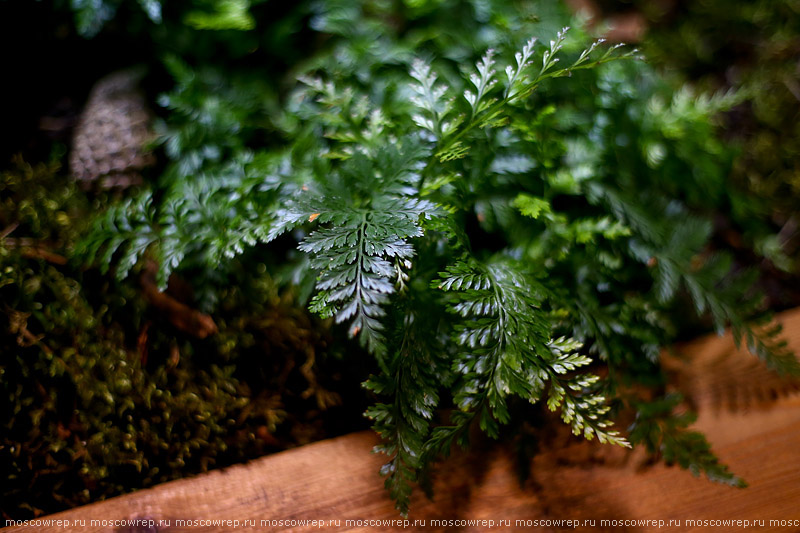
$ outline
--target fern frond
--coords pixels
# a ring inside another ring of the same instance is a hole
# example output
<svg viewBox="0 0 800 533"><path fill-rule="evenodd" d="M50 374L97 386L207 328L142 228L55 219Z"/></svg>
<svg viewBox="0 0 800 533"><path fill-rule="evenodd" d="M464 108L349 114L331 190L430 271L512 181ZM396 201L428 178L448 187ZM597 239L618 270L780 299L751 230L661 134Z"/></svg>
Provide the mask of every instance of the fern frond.
<svg viewBox="0 0 800 533"><path fill-rule="evenodd" d="M574 435L583 435L588 441L597 436L598 441L630 448L628 441L615 430L610 429L611 423L608 416L610 409L604 396L593 390L599 379L595 374L581 374L568 378L561 376L591 363L591 359L577 352L583 346L578 342L570 339L560 338L548 343L555 358L550 362L548 376L551 382L547 404L551 411L561 408L562 421L571 426Z"/></svg>
<svg viewBox="0 0 800 533"><path fill-rule="evenodd" d="M410 268L414 250L408 240L424 235L419 219L435 216L439 212L430 201L407 198L377 198L370 207L360 208L342 205L332 208L336 203L320 198L299 201L283 212L287 214L279 228L285 229L306 219L322 226L307 236L299 245L299 249L311 255L311 267L320 272L316 287L324 294L315 301L315 310L333 315L337 323L348 321L350 337L358 336L367 349L381 358L386 349L381 319L386 315L382 307L397 288L397 280L402 280L405 271ZM309 213L319 205L320 212ZM322 209L321 204L326 204L327 209Z"/></svg>
<svg viewBox="0 0 800 533"><path fill-rule="evenodd" d="M118 279L124 279L151 246L157 242L160 236L156 224L156 212L151 194L143 193L113 206L94 220L89 232L76 246L74 254L86 263L98 263L102 273L107 272L117 256L115 273Z"/></svg>
<svg viewBox="0 0 800 533"><path fill-rule="evenodd" d="M684 286L691 297L698 315L709 314L719 335L723 335L726 328L730 328L737 346L743 339L749 351L761 359L772 369L787 375L800 375L800 362L780 336L780 327L765 327L770 318L761 311L762 298L755 288L756 272L752 270L736 271L731 256L723 253L705 254L705 248L712 230L710 222L682 211L660 217L655 213L668 210L667 206L649 211L622 194L601 186L594 186L591 194L604 201L640 237L630 241L630 252L636 259L653 266L654 289L657 299L664 304L673 301L679 290Z"/></svg>
<svg viewBox="0 0 800 533"><path fill-rule="evenodd" d="M554 66L560 60L555 55L562 49L569 27L565 27L558 32L555 40L551 40L549 44L549 49L544 51L542 58L542 65L539 76L541 77Z"/></svg>
<svg viewBox="0 0 800 533"><path fill-rule="evenodd" d="M698 477L702 472L709 480L741 488L748 486L742 479L730 472L727 466L721 463L711 450L711 446L701 433L687 429L697 418L693 413L676 414L675 410L683 400L679 394L671 394L651 402L634 403L637 410L636 418L630 429L630 439L633 444L644 444L650 453L661 455L668 464L677 463L680 467L688 470Z"/></svg>
<svg viewBox="0 0 800 533"><path fill-rule="evenodd" d="M508 80L501 99L489 96L496 85L494 51L490 48L476 65L476 72L469 74L469 81L474 88L465 91L463 96L470 106L469 119L460 115L442 128L440 108L450 114L452 107L449 103L446 108L437 102L445 101L448 89L441 85L435 86L436 75L431 72L429 65L418 60L412 70L412 75L419 83L412 86L418 95L414 101L427 113L414 117L417 125L434 133L439 146L437 154L440 161L445 162L464 157L468 151L462 138L474 130L502 125L506 120L507 106L530 95L542 81L551 78L569 76L573 70L592 68L600 64L617 59L633 57L633 53L617 55L612 52L618 47L613 47L598 59L590 60L590 56L600 42L591 45L571 66L561 69L555 68L560 59L556 55L561 51L569 28L564 28L550 44L549 48L543 52L541 70L532 76L527 72L531 66L536 39L530 39L515 56L516 66L509 65L504 69Z"/></svg>
<svg viewBox="0 0 800 533"><path fill-rule="evenodd" d="M496 100L485 97L497 82L493 67L495 63L494 56L494 50L489 49L477 64L477 74L471 73L469 79L475 90L466 90L464 96L470 105L473 117L490 106Z"/></svg>
<svg viewBox="0 0 800 533"><path fill-rule="evenodd" d="M507 100L514 97L520 92L521 88L519 85L522 79L524 70L531 66L530 60L534 52L534 47L537 40L535 37L528 40L520 52L515 53L515 58L516 66L507 65L505 72L508 80L504 96Z"/></svg>
<svg viewBox="0 0 800 533"><path fill-rule="evenodd" d="M410 75L418 82L410 86L415 94L411 99L412 103L418 107L421 112L411 117L417 125L433 134L437 140L450 134L461 121L460 117L447 122L444 120L454 111L452 98L444 98L450 88L442 83L437 83L437 76L431 69L430 65L417 58L412 64Z"/></svg>
<svg viewBox="0 0 800 533"><path fill-rule="evenodd" d="M463 431L475 415L479 415L481 429L494 438L498 437L499 425L508 422L509 416L506 397L513 394L534 403L543 397L547 382L551 382L548 405L552 410L562 406L562 419L571 425L576 434L582 433L588 438L596 436L603 442L628 445L616 431L608 430L607 409L603 396L587 392L598 378L585 374L569 378L563 375L591 362L589 358L575 353L581 344L562 338L554 340L550 338L551 327L549 315L542 309L545 293L534 279L509 259L499 259L483 265L469 259L455 264L442 273L435 286L450 293L453 298L452 311L464 318L456 327L455 339L465 351L460 354L454 366L462 378L454 398L459 411L458 424L437 430L430 445L439 449L450 444L459 432Z"/></svg>
<svg viewBox="0 0 800 533"><path fill-rule="evenodd" d="M417 302L407 308L398 329L398 335L389 359L390 373L371 377L364 385L380 396L390 398L390 403L380 403L370 408L366 414L373 422L373 428L384 441L374 451L386 454L391 459L381 468L381 474L386 476L385 484L401 513L407 514L409 500L413 485L419 480L419 474L427 465L424 454L424 447L435 411L439 403L439 389L450 381L446 350L432 330L435 326L436 315L431 313L433 301L424 303Z"/></svg>

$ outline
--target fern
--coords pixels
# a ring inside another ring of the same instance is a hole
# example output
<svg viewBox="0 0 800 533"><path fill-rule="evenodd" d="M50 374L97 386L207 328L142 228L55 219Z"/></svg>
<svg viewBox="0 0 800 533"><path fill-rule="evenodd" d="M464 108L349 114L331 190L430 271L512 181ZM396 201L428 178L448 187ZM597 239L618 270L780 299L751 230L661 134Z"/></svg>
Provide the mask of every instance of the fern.
<svg viewBox="0 0 800 533"><path fill-rule="evenodd" d="M317 301L322 312L334 315L337 323L351 320L349 329L350 337L358 336L370 351L381 357L386 350L381 319L386 314L381 308L398 286L402 286L414 252L409 239L424 235L418 220L436 212L432 203L422 200L391 200L375 201L369 209L346 208L309 214L308 218L321 224L330 223L330 225L314 231L300 243L299 249L312 255L311 267L320 270Z"/></svg>
<svg viewBox="0 0 800 533"><path fill-rule="evenodd" d="M643 239L632 242L631 255L643 262L651 264L654 272L654 293L663 304L673 301L682 285L686 287L698 315L709 313L719 334L729 327L738 346L743 339L749 351L763 360L769 367L782 374L800 376L800 364L794 354L787 350L785 342L780 339L780 325L769 325L770 315L760 312L761 298L754 285L757 280L753 271L734 272L731 258L724 253L704 254L711 232L710 222L696 218L681 210L660 220L654 214L668 209L647 210L616 192L605 190L602 195L612 208L640 233Z"/></svg>
<svg viewBox="0 0 800 533"><path fill-rule="evenodd" d="M311 267L319 271L314 308L320 314L334 316L337 324L348 320L350 337L358 336L363 345L378 357L382 365L386 347L381 320L386 314L382 308L389 300L389 296L404 284L415 251L409 241L423 235L422 221L443 214L432 202L408 195L417 191L411 186L417 175L408 169L426 153L412 137L405 146L408 152L389 147L375 152L373 158L362 153L348 158L337 175L326 176L328 183L321 184L319 191L313 191L307 186L278 213L278 222L267 235L270 240L303 222L315 223L319 228L304 238L297 248L311 255ZM376 191L368 188L377 178L383 187ZM341 183L356 185L355 190L344 191Z"/></svg>
<svg viewBox="0 0 800 533"><path fill-rule="evenodd" d="M534 25L538 40L509 28L533 29L503 2L488 2L507 26L477 24L465 10L430 7L430 20L457 17L464 26L452 33L436 31L414 10L396 18L388 7L372 6L380 15L372 16L353 3L327 0L313 6L313 30L326 32L328 48L297 68L298 82L281 100L253 73L191 67L174 58L166 60L176 87L160 100L167 114L160 137L169 161L158 181L138 196L99 216L83 247L83 255L124 276L146 255L159 261L162 286L172 270L218 272L234 257L252 253L299 287L299 301L358 340L375 371L366 384L377 403L367 412L383 442L376 450L387 455L384 483L404 514L415 483L424 484L429 467L455 444L467 444L472 426L498 438L512 417L511 402L531 402L558 412L574 434L621 446L643 442L651 452L725 483L735 478L715 459L703 437L687 429L691 419L672 416L673 403L635 406L640 416L628 439L612 427L612 406L620 386L632 382L662 387L658 356L688 319L682 305L690 298L697 316L721 330L727 327L775 370L797 375L800 367L775 328L767 326L753 275L712 244L714 215L733 202L723 183L733 154L713 132L714 115L739 101L741 94L706 97L687 91L673 93L639 60L636 51L592 41L579 30L562 30L564 18ZM234 22L250 21L246 2L233 3ZM386 20L407 20L412 29L398 33ZM587 370L589 365L603 367L604 380Z"/></svg>
<svg viewBox="0 0 800 533"><path fill-rule="evenodd" d="M438 154L440 160L445 161L462 158L466 153L462 139L474 129L497 126L504 123L507 119L504 115L504 108L514 102L528 96L542 83L551 78L570 76L574 71L596 67L609 61L627 58L636 58L636 49L621 55L612 53L619 46L608 49L601 57L591 58L591 54L596 48L599 42L593 44L582 52L578 59L565 68L555 68L560 59L556 56L563 46L569 28L565 27L558 33L556 38L542 54L542 65L538 73L531 76L532 62L527 60L532 56L536 39L531 39L515 57L516 69L509 65L506 70L508 81L502 98L491 96L497 83L494 67L494 51L490 49L476 66L477 74L473 73L469 78L475 90L468 89L463 94L470 106L471 111L468 121L464 115L457 116L453 124L464 124L459 128L451 127L447 130L453 134L447 136L443 135ZM431 86L430 93L427 98L439 99L442 95Z"/></svg>
<svg viewBox="0 0 800 533"><path fill-rule="evenodd" d="M76 255L90 261L98 261L103 273L107 272L113 263L112 258L119 251L121 255L116 263L116 273L119 278L125 278L147 249L160 238L155 228L155 220L156 216L151 195L143 194L138 197L127 200L109 209L100 217L95 220L91 231L78 245L75 251Z"/></svg>
<svg viewBox="0 0 800 533"><path fill-rule="evenodd" d="M404 309L398 334L387 373L372 377L365 383L365 387L382 397L389 397L391 403L378 403L367 411L366 416L373 421L373 428L383 440L383 444L377 446L374 451L388 455L391 459L381 468L381 474L386 476L385 485L401 513L407 514L413 483L420 481L420 473L426 466L427 461L423 452L440 399L439 390L451 381L447 351L436 335L431 336L432 318L430 310L431 301L418 302L412 300Z"/></svg>
<svg viewBox="0 0 800 533"><path fill-rule="evenodd" d="M677 464L698 476L703 473L711 480L740 488L746 486L745 481L733 474L725 465L721 464L711 450L711 446L702 434L688 429L696 419L696 415L689 413L676 414L675 410L683 399L677 394L671 394L648 403L637 402L637 417L630 429L630 440L635 444L644 444L649 451L660 454L668 464Z"/></svg>
<svg viewBox="0 0 800 533"><path fill-rule="evenodd" d="M455 394L456 405L464 413L478 414L481 428L492 437L499 437L499 424L510 422L506 397L513 394L533 403L543 398L546 384L550 383L547 404L552 411L561 408L564 422L570 424L575 435L583 433L588 440L595 436L601 441L627 446L626 442L616 431L608 430L610 422L605 416L608 411L603 396L588 392L599 379L589 373L567 378L566 374L590 363L591 359L576 353L581 344L562 338L552 339L550 319L543 310L544 290L530 275L526 276L513 262L495 261L483 266L461 262L448 269L436 283L441 290L452 292L455 302L451 309L466 320L456 326L456 341L465 350L454 363L462 377ZM464 430L469 417L459 414L459 423L445 430L452 433ZM577 397L572 393L585 393Z"/></svg>
<svg viewBox="0 0 800 533"><path fill-rule="evenodd" d="M77 248L76 254L87 261L98 261L105 271L116 257L116 276L121 279L127 276L136 264L147 255L159 264L158 283L164 288L170 273L186 261L187 256L202 264L213 266L237 256L260 241L267 241L271 219L264 217L263 211L270 208L277 199L276 191L280 177L275 158L243 154L240 159L215 167L216 175L212 181L206 173L198 175L192 183L170 187L159 194L161 202L154 202L155 192L146 191L110 209L95 221L93 227ZM274 170L273 176L264 176L263 172Z"/></svg>

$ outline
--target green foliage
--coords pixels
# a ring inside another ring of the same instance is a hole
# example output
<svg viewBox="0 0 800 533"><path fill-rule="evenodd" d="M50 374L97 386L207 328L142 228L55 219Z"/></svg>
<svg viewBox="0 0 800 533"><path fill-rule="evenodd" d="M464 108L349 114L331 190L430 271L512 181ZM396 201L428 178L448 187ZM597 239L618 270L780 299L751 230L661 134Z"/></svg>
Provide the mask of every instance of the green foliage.
<svg viewBox="0 0 800 533"><path fill-rule="evenodd" d="M452 374L444 343L430 338L431 320L444 318L431 314L432 294L427 291L416 295L423 300L406 300L404 309L396 317L400 322L394 330L398 338L394 338L387 363L388 368L379 375L372 375L364 387L383 397L390 399L390 403L378 403L367 410L366 415L373 423L374 430L381 436L383 443L374 450L387 455L391 458L381 469L381 474L386 476L385 486L397 504L400 511L406 513L413 482L420 481L420 471L425 465L426 458L419 451L425 450L440 398L441 386L452 382Z"/></svg>
<svg viewBox="0 0 800 533"><path fill-rule="evenodd" d="M464 351L452 364L463 376L453 398L457 406L463 413L480 413L480 428L496 439L499 434L498 424L509 423L506 395L513 394L533 403L543 398L546 383L550 382L547 404L550 410L561 408L563 421L572 425L573 432L591 439L595 434L600 441L628 445L616 432L604 430L611 424L602 417L608 412L603 396L584 394L577 402L567 390L587 392L599 379L591 374L576 375L567 380L561 376L591 363L591 359L578 353L582 344L565 338L552 339L550 320L542 310L544 288L517 264L506 261L493 261L483 266L456 263L435 282L442 290L454 293L451 309L465 320L455 325L454 339ZM449 430L463 431L467 417L459 415L461 426Z"/></svg>
<svg viewBox="0 0 800 533"><path fill-rule="evenodd" d="M254 28L255 22L248 10L251 3L247 0L218 0L212 3L210 12L196 11L189 12L185 17L186 24L198 29L215 30L224 30L228 29L237 30L250 30Z"/></svg>
<svg viewBox="0 0 800 533"><path fill-rule="evenodd" d="M81 35L88 38L94 37L102 29L104 25L115 17L117 11L122 3L122 0L71 0L71 7L74 12L76 26ZM152 22L160 23L162 19L162 5L161 0L138 0L139 6Z"/></svg>
<svg viewBox="0 0 800 533"><path fill-rule="evenodd" d="M177 59L166 60L176 87L160 100L167 116L161 136L169 162L156 184L99 216L78 251L124 278L146 256L157 261L162 286L171 273L190 273L207 281L251 251L271 254L269 265L302 295L313 293L310 309L341 324L375 358L376 372L365 384L379 399L367 413L384 442L386 485L401 512L407 513L412 482L424 482L427 469L455 443L466 444L473 425L495 438L510 421L514 402L541 403L556 412L575 434L626 447L629 441L611 426L614 413L608 400L632 381L660 388L659 352L686 323L687 298L700 319L720 330L728 327L775 370L797 375L800 368L773 328L764 328L761 300L752 276L713 242L713 220L718 213L752 213L744 196L726 182L736 154L716 133L715 117L741 102L744 92L707 95L688 90L672 91L630 49L592 41L580 30L567 30L568 16L552 2L446 2L408 6L329 0L312 7L311 29L326 35L325 46L293 71L300 81L278 97L252 67L194 68ZM695 472L738 485L670 401L636 406L640 418L628 438ZM243 2L224 3L241 16Z"/></svg>
<svg viewBox="0 0 800 533"><path fill-rule="evenodd" d="M750 97L732 113L729 136L742 146L730 177L747 193L747 198L738 198L730 214L735 228L742 233L744 242L767 256L778 269L797 273L798 234L793 228L797 219L797 201L800 185L797 162L800 151L800 130L797 125L800 114L800 90L796 81L796 52L800 37L797 1L791 0L764 0L731 4L723 0L687 4L680 10L654 9L650 2L636 2L651 24L644 45L653 63L668 70L680 82L687 81L696 86L708 88L730 87ZM777 294L773 298L781 305L787 305Z"/></svg>
<svg viewBox="0 0 800 533"><path fill-rule="evenodd" d="M187 3L189 7L183 17L183 22L189 27L200 30L236 30L243 31L255 29L255 21L250 11L251 2L247 0L199 0ZM122 0L70 0L70 6L73 11L77 30L83 37L90 38L96 36L106 24L115 18L119 9L123 3ZM159 24L163 21L162 13L163 7L161 0L137 0L138 6L152 23Z"/></svg>
<svg viewBox="0 0 800 533"><path fill-rule="evenodd" d="M170 162L161 178L158 189L124 201L108 210L78 247L77 254L91 261L97 258L105 270L111 263L111 258L117 254L116 275L123 280L151 246L153 258L159 262L159 286L164 287L171 271L187 257L212 269L226 258L232 258L265 237L270 225L262 214L274 209L276 198L274 191L283 176L274 155L247 150L245 144L270 101L270 89L262 82L244 80L226 81L219 72L210 69L196 72L172 56L166 63L178 82L173 91L161 96L160 103L171 111L168 121L159 125L160 138ZM266 172L274 172L272 179L264 177Z"/></svg>

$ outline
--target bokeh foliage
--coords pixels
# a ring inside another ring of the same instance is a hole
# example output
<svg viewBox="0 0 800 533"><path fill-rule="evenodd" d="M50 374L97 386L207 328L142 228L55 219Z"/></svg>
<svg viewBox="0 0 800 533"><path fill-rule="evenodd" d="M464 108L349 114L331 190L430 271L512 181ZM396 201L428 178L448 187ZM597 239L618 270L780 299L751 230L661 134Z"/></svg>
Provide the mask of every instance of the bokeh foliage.
<svg viewBox="0 0 800 533"><path fill-rule="evenodd" d="M768 254L779 249L787 255L772 262L778 270L770 273L773 278L782 276L781 271L797 272L800 246L797 199L800 194L800 88L797 81L800 76L800 3L795 0L736 2L707 0L700 2L635 2L631 3L644 15L649 27L642 45L653 64L660 68L675 84L688 83L704 91L735 90L747 98L727 117L724 137L741 149L729 179L747 192L753 216L725 229L738 232L746 244ZM769 293L775 305L791 305L797 291L781 291L776 288ZM759 223L774 226L772 238L759 235ZM609 9L621 7L618 2L604 2ZM729 242L737 243L735 236Z"/></svg>

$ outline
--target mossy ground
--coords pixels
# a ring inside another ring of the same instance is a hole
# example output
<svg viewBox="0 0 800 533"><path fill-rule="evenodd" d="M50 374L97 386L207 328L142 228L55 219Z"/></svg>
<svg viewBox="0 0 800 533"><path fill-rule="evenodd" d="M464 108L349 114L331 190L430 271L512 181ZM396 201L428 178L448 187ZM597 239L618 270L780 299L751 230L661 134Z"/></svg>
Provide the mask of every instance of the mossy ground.
<svg viewBox="0 0 800 533"><path fill-rule="evenodd" d="M202 341L174 328L162 313L147 305L136 283L120 284L94 270L63 261L91 205L89 198L69 181L56 164L32 166L18 159L14 170L3 173L0 182L0 228L7 234L0 245L0 385L4 397L0 409L0 461L4 481L0 513L15 519L50 513L255 457L361 427L360 398L350 396L345 410L338 390L359 391L358 383L348 383L347 360L331 369L327 347L331 339L325 324L312 320L305 311L292 307L276 292L262 266L257 281L241 266L237 279L218 295L217 334Z"/></svg>

